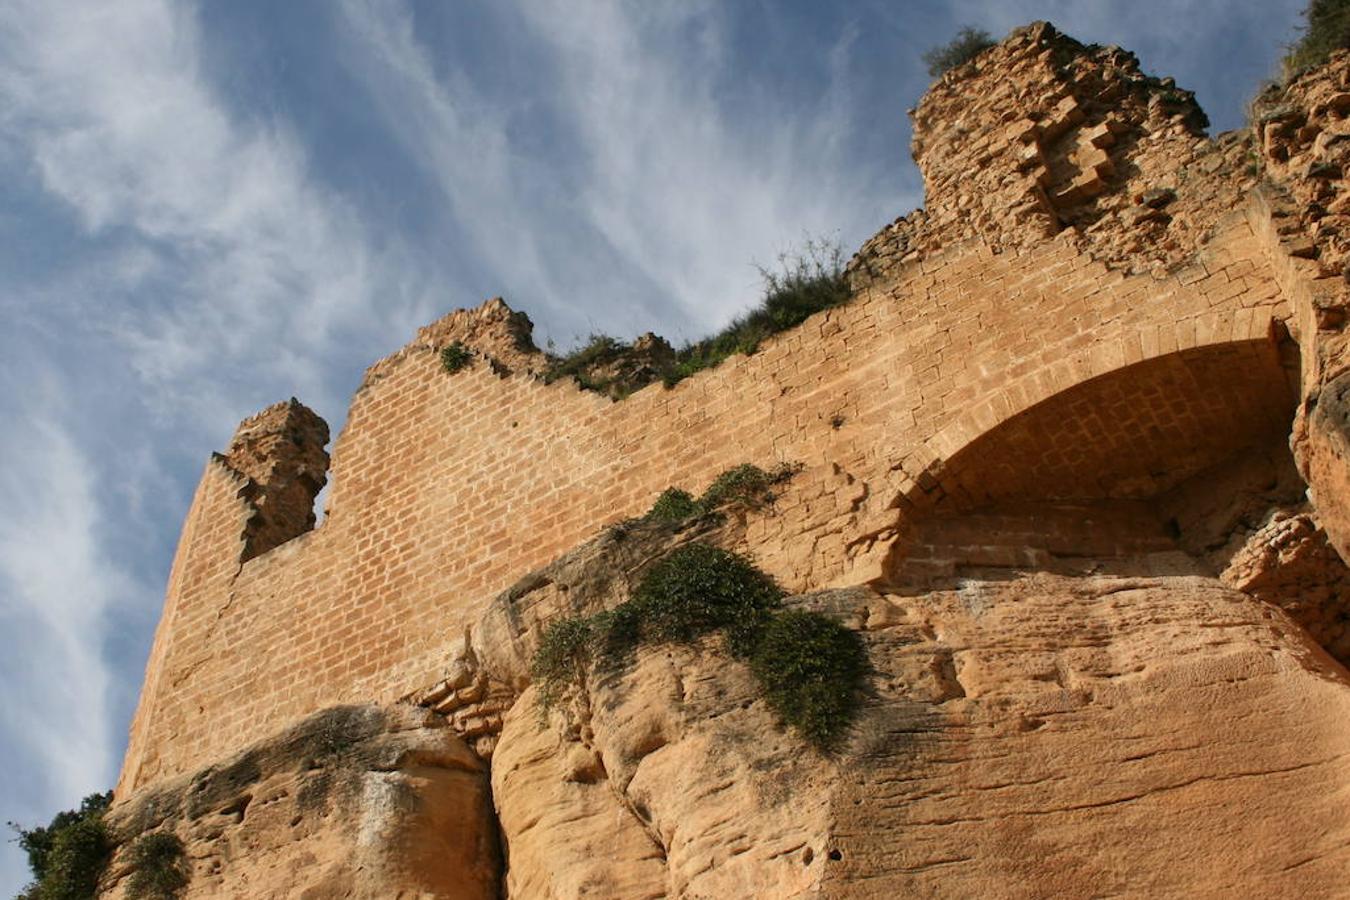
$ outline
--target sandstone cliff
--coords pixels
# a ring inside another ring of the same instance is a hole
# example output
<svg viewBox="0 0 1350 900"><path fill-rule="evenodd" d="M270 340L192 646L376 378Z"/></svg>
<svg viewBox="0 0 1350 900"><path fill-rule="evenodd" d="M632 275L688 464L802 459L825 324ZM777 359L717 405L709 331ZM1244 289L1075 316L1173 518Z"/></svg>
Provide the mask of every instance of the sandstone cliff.
<svg viewBox="0 0 1350 900"><path fill-rule="evenodd" d="M184 839L193 876L184 896L331 897L1339 897L1350 865L1350 435L1350 353L1346 348L1350 53L1262 95L1250 131L1208 139L1194 98L1117 48L1085 47L1040 22L940 78L914 111L914 152L927 185L927 205L869 239L848 266L854 301L668 392L655 383L618 404L545 379L526 318L497 301L446 317L368 372L336 451L329 519L314 532L307 505L326 477L322 422L293 403L246 422L229 453L209 464L182 542L111 822L123 844L106 879L107 896L124 895L135 837L164 830ZM551 623L616 610L663 557L696 541L743 552L785 587L785 608L818 612L858 635L870 666L857 716L841 744L823 752L786 725L721 635L642 646L618 669L588 668L556 704L541 704L531 662ZM769 499L661 521L640 516L665 487L699 488L734 462L799 463ZM462 370L443 372L437 354L457 344L469 354Z"/></svg>

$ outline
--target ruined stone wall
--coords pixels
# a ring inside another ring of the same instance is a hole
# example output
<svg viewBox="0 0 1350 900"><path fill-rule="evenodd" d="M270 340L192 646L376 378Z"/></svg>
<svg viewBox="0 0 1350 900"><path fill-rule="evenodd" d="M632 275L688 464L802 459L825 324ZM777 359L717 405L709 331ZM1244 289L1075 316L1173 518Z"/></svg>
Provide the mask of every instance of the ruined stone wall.
<svg viewBox="0 0 1350 900"><path fill-rule="evenodd" d="M406 698L444 680L469 627L496 593L619 519L642 514L669 485L699 492L720 472L742 462L803 464L770 514L747 524L743 546L792 591L870 581L895 571L916 511L996 502L1150 497L1287 431L1296 394L1306 397L1342 369L1312 359L1337 359L1335 317L1316 313L1342 301L1281 224L1279 200L1248 190L1244 139L1202 140L1194 104L1171 84L1141 75L1131 57L1113 48L1085 48L1042 25L1026 29L938 83L916 111L916 155L929 183L929 208L881 231L850 264L855 299L669 390L653 384L617 404L566 381L545 384L526 318L497 301L447 316L368 371L334 449L327 515L314 531L308 501L323 483L323 424L296 404L282 404L245 423L229 451L209 462L184 528L118 791L119 797L223 755L325 706ZM1334 456L1300 457L1314 491L1336 497ZM458 340L475 354L467 369L445 372L439 351Z"/></svg>
<svg viewBox="0 0 1350 900"><path fill-rule="evenodd" d="M744 356L667 390L656 384L617 404L564 382L547 385L531 373L528 353L507 363L482 355L458 374L444 371L437 350L454 340L519 325L500 301L450 317L369 371L334 451L332 492L323 526L251 559L241 547L254 493L225 456L209 464L185 531L120 787L122 792L190 768L329 704L404 697L442 677L454 641L494 594L611 522L641 513L671 484L698 492L718 473L741 462L804 464L772 516L754 524L749 546L790 588L805 589L869 571L896 525L897 497L973 436L1068 386L1131 363L1196 347L1269 341L1273 322L1286 314L1247 222L1238 218L1195 267L1175 277L1125 276L1060 243L996 255L979 242L933 257Z"/></svg>
<svg viewBox="0 0 1350 900"><path fill-rule="evenodd" d="M1350 53L1263 96L1253 131L1206 140L1193 99L1116 48L1085 47L1040 22L941 78L915 110L915 154L928 186L927 207L881 230L849 263L854 299L668 390L652 384L618 403L567 380L549 383L527 319L498 300L447 315L366 372L327 470L327 425L294 400L262 410L207 464L180 540L111 821L120 842L103 893L125 895L137 834L171 830L186 843L194 878L186 896L801 896L1335 896L1344 881L1350 590L1350 361L1344 167L1350 162ZM787 606L824 613L858 634L873 668L857 720L836 756L813 752L762 701L749 668L720 654L715 641L640 650L625 671L586 679L545 717L530 682L533 652L551 621L613 609L656 559L695 539L746 552L788 589ZM684 520L607 526L643 513L667 486L699 492L722 471L741 463L800 465L770 504ZM333 489L320 527L310 506L327 477ZM459 343L470 364L447 372L440 353ZM651 338L623 366L664 347Z"/></svg>

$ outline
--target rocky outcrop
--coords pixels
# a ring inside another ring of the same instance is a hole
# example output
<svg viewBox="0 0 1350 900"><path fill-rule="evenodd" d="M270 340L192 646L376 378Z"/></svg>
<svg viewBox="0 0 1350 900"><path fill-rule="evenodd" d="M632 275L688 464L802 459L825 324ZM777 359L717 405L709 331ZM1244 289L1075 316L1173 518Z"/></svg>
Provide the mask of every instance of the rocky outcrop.
<svg viewBox="0 0 1350 900"><path fill-rule="evenodd" d="M129 849L144 835L165 832L177 835L184 844L191 878L179 900L214 897L272 898L276 900L407 897L482 900L498 897L499 856L485 766L438 715L412 706L342 707L321 712L234 757L120 803L108 820L122 849L113 859L100 896L122 900L131 873Z"/></svg>
<svg viewBox="0 0 1350 900"><path fill-rule="evenodd" d="M1067 577L1041 574L1004 582L972 582L958 589L908 597L876 596L863 607L877 687L831 800L834 860L823 893L841 897L948 896L1046 897L1149 896L1335 896L1350 852L1350 827L1332 788L1350 775L1350 735L1342 725L1350 699L1346 675L1282 613L1205 578Z"/></svg>
<svg viewBox="0 0 1350 900"><path fill-rule="evenodd" d="M1326 65L1298 74L1265 90L1252 106L1253 124L1267 181L1261 199L1286 257L1286 285L1296 308L1291 324L1302 350L1302 406L1294 428L1293 445L1299 467L1310 486L1326 533L1343 558L1350 557L1350 408L1350 340L1345 329L1350 322L1350 190L1345 179L1350 162L1350 51L1335 53Z"/></svg>
<svg viewBox="0 0 1350 900"><path fill-rule="evenodd" d="M1256 890L1264 896L1333 896L1339 889L1350 833L1332 786L1350 777L1350 679L1283 612L1206 577L1067 576L1039 574L907 596L862 589L803 596L789 602L829 612L864 632L874 669L868 703L846 750L822 757L780 726L758 698L747 672L712 645L648 650L622 677L593 681L566 709L545 717L528 689L508 714L493 761L493 788L508 856L507 895L525 897L1065 896L1212 896Z"/></svg>
<svg viewBox="0 0 1350 900"><path fill-rule="evenodd" d="M1350 370L1322 385L1316 396L1316 401L1310 414L1300 420L1301 427L1296 437L1296 447L1308 482L1314 486L1315 501L1322 521L1342 558L1350 558Z"/></svg>

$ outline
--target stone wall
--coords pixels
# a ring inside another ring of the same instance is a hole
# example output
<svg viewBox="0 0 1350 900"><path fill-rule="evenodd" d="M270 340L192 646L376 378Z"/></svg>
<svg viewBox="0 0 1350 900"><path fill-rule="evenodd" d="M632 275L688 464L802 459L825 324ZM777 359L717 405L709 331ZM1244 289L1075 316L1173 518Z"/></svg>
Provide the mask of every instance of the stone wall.
<svg viewBox="0 0 1350 900"><path fill-rule="evenodd" d="M1233 177L1238 141L1204 142L1193 103L1170 83L1145 77L1121 50L1083 47L1043 25L1024 30L935 86L916 111L916 155L929 183L928 210L884 230L851 263L855 299L669 390L654 384L617 403L562 381L546 385L527 319L498 300L447 316L367 372L333 452L331 494L322 526L310 531L306 503L323 482L322 423L294 404L283 404L244 424L229 453L209 461L184 527L119 787L118 798L212 760L329 705L400 700L446 681L473 625L496 593L619 519L639 515L670 485L698 492L720 472L739 463L803 465L770 514L748 522L740 544L792 591L883 580L898 571L923 516L995 502L1147 499L1288 431L1290 418L1316 422L1305 400L1343 370L1327 362L1338 339L1326 282L1280 224L1281 202ZM1315 495L1344 496L1334 455L1299 456ZM453 374L441 367L440 350L458 340L474 352L470 366ZM1323 522L1334 543L1341 519Z"/></svg>
<svg viewBox="0 0 1350 900"><path fill-rule="evenodd" d="M1128 364L1205 346L1268 344L1274 322L1287 315L1246 220L1237 218L1194 267L1174 277L1123 276L1061 242L997 255L978 242L937 255L861 292L852 305L818 315L750 357L737 357L668 391L656 384L617 404L563 382L546 385L520 360L499 363L485 353L458 374L444 371L437 350L489 322L517 322L501 302L451 316L408 347L371 368L334 450L331 497L322 527L249 559L243 527L256 515L246 481L223 457L210 461L185 529L121 785L122 792L178 772L333 702L393 701L433 682L443 673L448 646L497 591L617 519L640 514L669 485L700 491L722 470L743 462L805 464L774 516L756 527L750 543L770 569L795 590L863 576L896 524L898 497L975 436L1067 387Z"/></svg>

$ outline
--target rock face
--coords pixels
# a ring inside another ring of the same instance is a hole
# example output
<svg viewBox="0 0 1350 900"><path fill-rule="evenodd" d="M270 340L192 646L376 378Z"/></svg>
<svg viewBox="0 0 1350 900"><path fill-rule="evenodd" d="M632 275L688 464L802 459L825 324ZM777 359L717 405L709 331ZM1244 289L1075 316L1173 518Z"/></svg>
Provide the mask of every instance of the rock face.
<svg viewBox="0 0 1350 900"><path fill-rule="evenodd" d="M707 648L648 653L622 681L593 687L581 705L543 727L527 693L508 716L494 763L494 792L509 853L508 895L526 897L644 897L1147 896L1335 896L1341 888L1350 830L1337 789L1350 775L1350 681L1286 616L1204 577L1089 577L1041 575L914 596L858 591L799 599L841 614L866 631L875 688L849 748L833 759L806 750L762 708L746 675Z"/></svg>
<svg viewBox="0 0 1350 900"><path fill-rule="evenodd" d="M327 426L294 401L264 410L208 468L185 531L112 819L121 844L103 895L124 897L136 836L169 830L184 839L194 877L182 897L784 898L788 897L1344 897L1350 851L1350 351L1344 166L1350 132L1350 53L1262 95L1253 131L1207 140L1194 98L1117 48L1085 46L1038 22L940 78L912 114L928 206L881 230L848 265L856 299L664 394L653 385L616 404L551 380L526 318L498 300L447 316L368 372L338 451L332 514L312 535L309 503L325 479ZM830 754L812 748L767 706L755 676L715 638L645 647L617 671L582 668L578 683L546 711L530 667L544 632L560 618L614 610L658 560L693 540L743 552L784 585L787 607L824 614L859 634L872 667L851 732ZM769 501L664 522L638 516L669 486L697 492L724 469L743 463L802 463ZM629 388L670 363L670 347L650 336L633 371L604 358L577 375ZM459 342L471 364L447 375L436 356Z"/></svg>
<svg viewBox="0 0 1350 900"><path fill-rule="evenodd" d="M1345 674L1282 614L1203 577L1086 577L1036 575L1005 582L976 583L914 597L878 596L866 608L878 692L843 768L832 806L836 860L825 882L826 894L843 897L942 896L1333 896L1342 890L1348 823L1330 785L1345 783L1350 738L1342 724L1350 698Z"/></svg>
<svg viewBox="0 0 1350 900"><path fill-rule="evenodd" d="M146 833L175 833L184 843L191 876L184 898L235 897L313 900L406 897L475 900L498 897L499 854L485 766L438 715L411 707L341 707L322 712L228 760L119 804L109 821L124 849L113 860L100 897L125 898L129 869L127 848Z"/></svg>

